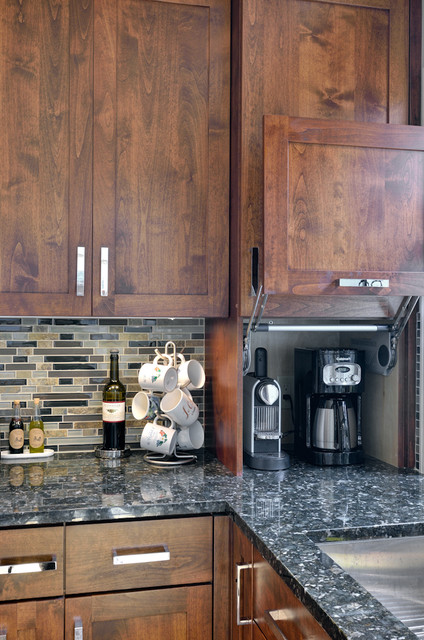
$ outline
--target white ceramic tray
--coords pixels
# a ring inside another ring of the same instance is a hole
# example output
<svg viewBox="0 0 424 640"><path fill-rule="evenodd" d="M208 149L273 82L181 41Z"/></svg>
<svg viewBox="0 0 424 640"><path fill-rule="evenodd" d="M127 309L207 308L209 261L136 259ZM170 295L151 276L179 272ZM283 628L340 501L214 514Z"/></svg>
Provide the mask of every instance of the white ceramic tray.
<svg viewBox="0 0 424 640"><path fill-rule="evenodd" d="M44 452L40 453L31 453L28 451L21 454L12 454L7 451L1 451L1 460L13 461L18 462L28 462L35 459L51 457L56 452L52 449L44 449Z"/></svg>

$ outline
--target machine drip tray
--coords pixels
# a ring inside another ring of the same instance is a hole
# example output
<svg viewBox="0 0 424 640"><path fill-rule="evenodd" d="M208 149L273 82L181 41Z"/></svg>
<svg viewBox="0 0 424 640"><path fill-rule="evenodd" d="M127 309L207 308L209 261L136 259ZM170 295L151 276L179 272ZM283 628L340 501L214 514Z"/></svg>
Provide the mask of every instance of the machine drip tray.
<svg viewBox="0 0 424 640"><path fill-rule="evenodd" d="M274 471L284 470L290 467L290 458L289 454L283 451L282 452L268 453L258 453L250 454L244 451L244 462L250 467L257 470Z"/></svg>

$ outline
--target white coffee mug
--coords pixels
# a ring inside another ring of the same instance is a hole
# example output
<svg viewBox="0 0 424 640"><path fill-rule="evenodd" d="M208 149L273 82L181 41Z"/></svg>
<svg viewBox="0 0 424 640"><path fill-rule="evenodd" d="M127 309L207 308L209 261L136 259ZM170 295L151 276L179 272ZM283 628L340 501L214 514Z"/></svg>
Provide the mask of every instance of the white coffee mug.
<svg viewBox="0 0 424 640"><path fill-rule="evenodd" d="M181 363L178 367L178 386L182 388L192 389L198 389L202 388L205 382L205 375L203 367L198 361L193 359L187 361L182 354L177 354L177 358L181 360Z"/></svg>
<svg viewBox="0 0 424 640"><path fill-rule="evenodd" d="M138 381L142 389L147 389L165 392L170 392L176 388L178 381L178 377L177 370L169 364L170 359L166 360L167 364L160 364L158 360L162 359L159 356L154 359L153 363L146 363L141 366L138 376Z"/></svg>
<svg viewBox="0 0 424 640"><path fill-rule="evenodd" d="M147 423L144 428L140 440L140 445L141 449L145 449L166 455L172 455L175 449L177 440L177 432L173 427L173 423L171 420L171 427L166 427L157 423L158 418L156 417L153 422Z"/></svg>
<svg viewBox="0 0 424 640"><path fill-rule="evenodd" d="M139 391L134 397L132 401L132 411L133 415L136 420L142 420L146 418L150 420L153 420L156 414L159 409L160 403L160 399L156 396L151 393L147 393L144 391Z"/></svg>
<svg viewBox="0 0 424 640"><path fill-rule="evenodd" d="M193 401L191 397L178 387L171 392L166 394L162 399L160 405L161 411L167 415L171 419L181 426L186 427L196 421L199 415L199 408Z"/></svg>
<svg viewBox="0 0 424 640"><path fill-rule="evenodd" d="M204 431L202 426L200 422L196 421L187 428L183 429L178 432L177 443L178 447L184 450L198 449L203 446L204 440Z"/></svg>

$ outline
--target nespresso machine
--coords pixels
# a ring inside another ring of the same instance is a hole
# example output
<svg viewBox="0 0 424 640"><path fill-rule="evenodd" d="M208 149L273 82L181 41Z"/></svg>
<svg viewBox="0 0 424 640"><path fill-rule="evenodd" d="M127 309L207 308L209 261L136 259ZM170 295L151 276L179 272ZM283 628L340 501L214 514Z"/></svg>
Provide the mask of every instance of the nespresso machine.
<svg viewBox="0 0 424 640"><path fill-rule="evenodd" d="M295 349L295 453L300 458L318 465L340 465L357 464L363 461L361 430L361 394L363 390L364 356L362 351L351 349Z"/></svg>
<svg viewBox="0 0 424 640"><path fill-rule="evenodd" d="M243 438L244 462L249 466L255 469L266 470L280 470L288 468L290 464L289 455L281 449L281 390L278 382L267 375L267 351L263 348L256 348L255 353L255 371L244 376L243 383Z"/></svg>

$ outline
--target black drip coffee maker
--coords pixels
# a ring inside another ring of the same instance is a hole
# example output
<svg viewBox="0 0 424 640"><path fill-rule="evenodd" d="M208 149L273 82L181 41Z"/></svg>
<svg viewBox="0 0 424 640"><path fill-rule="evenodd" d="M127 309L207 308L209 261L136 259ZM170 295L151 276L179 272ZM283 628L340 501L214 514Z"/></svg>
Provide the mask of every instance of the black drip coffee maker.
<svg viewBox="0 0 424 640"><path fill-rule="evenodd" d="M363 352L352 349L295 349L295 453L300 458L318 465L344 465L362 463L363 457L361 431L361 394L363 390Z"/></svg>

